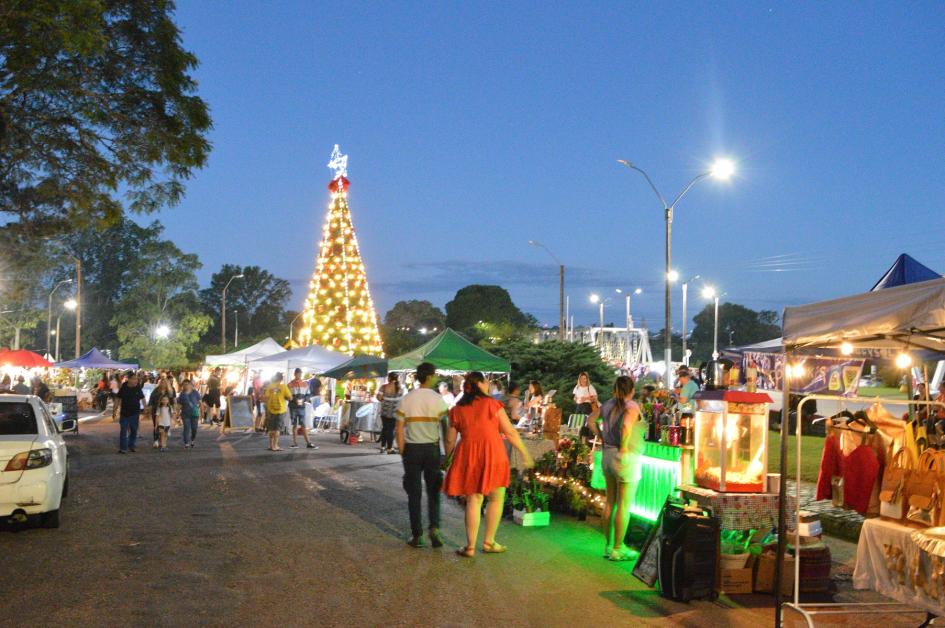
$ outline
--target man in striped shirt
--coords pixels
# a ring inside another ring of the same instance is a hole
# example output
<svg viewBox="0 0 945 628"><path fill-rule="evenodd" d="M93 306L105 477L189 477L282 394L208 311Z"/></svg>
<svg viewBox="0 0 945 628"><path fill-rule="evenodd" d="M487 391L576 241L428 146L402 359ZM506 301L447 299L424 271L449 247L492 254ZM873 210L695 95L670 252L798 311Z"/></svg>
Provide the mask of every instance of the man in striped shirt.
<svg viewBox="0 0 945 628"><path fill-rule="evenodd" d="M423 533L421 508L422 492L421 477L426 486L428 505L429 532L432 546L436 548L444 545L439 531L440 519L440 491L442 480L440 441L447 426L448 406L440 394L436 390L435 365L426 362L419 365L416 372L416 380L421 387L410 391L401 401L396 412L396 440L403 459L404 471L403 485L408 496L408 506L412 537L407 543L414 547L423 547Z"/></svg>

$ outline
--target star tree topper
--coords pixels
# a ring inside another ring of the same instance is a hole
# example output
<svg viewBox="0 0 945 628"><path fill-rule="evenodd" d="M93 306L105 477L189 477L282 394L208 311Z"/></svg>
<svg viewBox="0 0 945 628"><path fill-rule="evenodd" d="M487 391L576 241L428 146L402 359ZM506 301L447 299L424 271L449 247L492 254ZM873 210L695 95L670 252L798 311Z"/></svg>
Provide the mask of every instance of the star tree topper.
<svg viewBox="0 0 945 628"><path fill-rule="evenodd" d="M347 176L347 164L348 156L341 154L340 149L338 144L335 144L332 152L330 161L326 166L334 171L334 180Z"/></svg>

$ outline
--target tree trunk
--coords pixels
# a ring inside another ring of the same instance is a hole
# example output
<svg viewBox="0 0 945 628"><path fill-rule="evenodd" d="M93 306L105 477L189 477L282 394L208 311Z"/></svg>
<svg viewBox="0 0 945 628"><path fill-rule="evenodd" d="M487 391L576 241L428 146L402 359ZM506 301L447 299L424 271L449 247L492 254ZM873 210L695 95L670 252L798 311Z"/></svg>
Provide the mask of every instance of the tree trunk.
<svg viewBox="0 0 945 628"><path fill-rule="evenodd" d="M14 327L14 343L13 350L20 350L20 335L21 327Z"/></svg>

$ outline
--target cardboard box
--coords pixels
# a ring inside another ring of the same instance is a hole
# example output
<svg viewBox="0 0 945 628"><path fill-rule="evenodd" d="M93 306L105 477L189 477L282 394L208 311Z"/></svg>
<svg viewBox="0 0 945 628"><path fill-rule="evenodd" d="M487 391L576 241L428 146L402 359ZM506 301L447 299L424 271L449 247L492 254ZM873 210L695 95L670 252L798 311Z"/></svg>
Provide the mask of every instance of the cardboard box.
<svg viewBox="0 0 945 628"><path fill-rule="evenodd" d="M720 592L727 595L750 594L753 590L753 567L747 567L742 569L724 569L720 571Z"/></svg>
<svg viewBox="0 0 945 628"><path fill-rule="evenodd" d="M776 553L766 552L760 555L756 563L754 590L758 592L773 594L776 565ZM782 566L781 591L783 596L793 595L794 573L794 557L786 555Z"/></svg>

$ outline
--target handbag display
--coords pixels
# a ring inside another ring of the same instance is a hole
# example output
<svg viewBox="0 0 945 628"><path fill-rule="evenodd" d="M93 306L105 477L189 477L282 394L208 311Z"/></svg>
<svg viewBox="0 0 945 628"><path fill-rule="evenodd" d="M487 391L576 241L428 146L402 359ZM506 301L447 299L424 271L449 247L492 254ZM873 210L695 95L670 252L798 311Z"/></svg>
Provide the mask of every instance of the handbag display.
<svg viewBox="0 0 945 628"><path fill-rule="evenodd" d="M911 474L905 485L909 495L908 500L909 507L906 517L909 521L928 527L938 526L941 514L941 493L942 485L945 480L945 454L926 449L921 455L918 460L916 469Z"/></svg>
<svg viewBox="0 0 945 628"><path fill-rule="evenodd" d="M904 519L908 512L908 504L909 494L907 490L908 480L918 464L911 449L902 446L893 456L883 475L879 496L880 500L880 516L885 519L896 521Z"/></svg>
<svg viewBox="0 0 945 628"><path fill-rule="evenodd" d="M831 501L833 506L839 508L844 508L843 480L843 476L831 476Z"/></svg>

